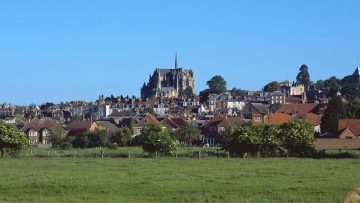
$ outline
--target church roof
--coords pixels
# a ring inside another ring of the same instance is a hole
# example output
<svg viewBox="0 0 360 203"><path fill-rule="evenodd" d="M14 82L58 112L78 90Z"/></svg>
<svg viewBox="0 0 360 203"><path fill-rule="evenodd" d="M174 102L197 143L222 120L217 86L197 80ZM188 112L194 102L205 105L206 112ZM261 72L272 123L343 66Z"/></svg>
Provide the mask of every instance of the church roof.
<svg viewBox="0 0 360 203"><path fill-rule="evenodd" d="M360 76L360 67L357 67L354 72L353 75L354 76Z"/></svg>

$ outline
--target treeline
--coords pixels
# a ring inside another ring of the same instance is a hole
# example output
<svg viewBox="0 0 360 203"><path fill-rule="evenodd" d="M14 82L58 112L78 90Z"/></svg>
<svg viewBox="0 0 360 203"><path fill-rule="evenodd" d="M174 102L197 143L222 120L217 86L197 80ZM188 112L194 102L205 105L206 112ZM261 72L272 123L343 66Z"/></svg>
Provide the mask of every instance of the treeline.
<svg viewBox="0 0 360 203"><path fill-rule="evenodd" d="M313 143L315 139L315 135L314 126L306 121L302 120L297 120L295 121L291 121L280 126L274 125L260 125L254 126L247 124L241 127L229 126L225 128L219 140L222 149L227 151L234 155L247 156L261 156L265 157L278 156L298 156L305 157L312 156L315 151L314 148Z"/></svg>
<svg viewBox="0 0 360 203"><path fill-rule="evenodd" d="M65 149L74 148L86 148L103 147L116 148L119 146L127 146L132 145L130 144L132 132L129 128L122 128L116 133L110 133L106 128L102 126L98 126L95 131L89 131L85 132L72 136L67 136L64 129L60 126L59 126L49 131L49 140L52 144L52 147L57 148Z"/></svg>

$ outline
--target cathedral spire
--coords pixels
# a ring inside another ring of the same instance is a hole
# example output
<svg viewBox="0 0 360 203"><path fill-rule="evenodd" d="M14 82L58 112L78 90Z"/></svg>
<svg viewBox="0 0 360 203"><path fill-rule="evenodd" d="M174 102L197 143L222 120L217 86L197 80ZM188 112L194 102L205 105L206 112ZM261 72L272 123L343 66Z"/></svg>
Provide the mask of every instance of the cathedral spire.
<svg viewBox="0 0 360 203"><path fill-rule="evenodd" d="M177 54L176 52L175 59L175 69L179 68L178 67Z"/></svg>

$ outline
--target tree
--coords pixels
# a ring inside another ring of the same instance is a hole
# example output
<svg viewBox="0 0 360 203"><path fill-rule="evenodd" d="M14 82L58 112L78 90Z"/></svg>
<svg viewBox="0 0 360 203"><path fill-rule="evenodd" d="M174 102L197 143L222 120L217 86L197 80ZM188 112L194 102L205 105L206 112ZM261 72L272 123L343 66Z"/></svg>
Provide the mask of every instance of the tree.
<svg viewBox="0 0 360 203"><path fill-rule="evenodd" d="M324 81L324 87L328 89L329 91L328 95L326 96L331 97L335 96L338 91L339 91L342 84L342 81L334 76L333 76L328 79Z"/></svg>
<svg viewBox="0 0 360 203"><path fill-rule="evenodd" d="M309 90L310 84L311 83L307 65L304 64L300 67L299 72L296 78L297 79L297 83L299 83L303 84L306 90Z"/></svg>
<svg viewBox="0 0 360 203"><path fill-rule="evenodd" d="M355 119L360 119L360 99L356 99L354 100L348 101L350 102L346 105L347 115L348 113L348 118Z"/></svg>
<svg viewBox="0 0 360 203"><path fill-rule="evenodd" d="M308 156L312 154L314 150L313 144L315 139L315 133L314 126L308 122L304 120L297 120L295 121L291 121L282 125L281 128L281 138L284 146L287 150L289 155L294 156Z"/></svg>
<svg viewBox="0 0 360 203"><path fill-rule="evenodd" d="M144 151L149 153L151 154L156 152L165 154L169 154L173 151L176 150L176 146L174 141L170 138L169 132L167 129L163 129L159 126L158 125L148 124L150 125L145 125L145 126L140 136L141 144L142 147Z"/></svg>
<svg viewBox="0 0 360 203"><path fill-rule="evenodd" d="M234 98L238 97L242 99L247 95L247 91L235 88L233 88L230 93L232 94L230 95Z"/></svg>
<svg viewBox="0 0 360 203"><path fill-rule="evenodd" d="M259 148L261 144L262 139L261 136L262 132L260 131L261 127L257 126L245 125L244 126L237 128L232 128L234 129L232 133L226 136L230 137L230 142L227 144L223 144L221 148L232 153L245 155L246 154L254 154L259 151Z"/></svg>
<svg viewBox="0 0 360 203"><path fill-rule="evenodd" d="M76 135L73 141L72 140L72 145L77 148L85 148L89 147L90 144L89 137L90 134L88 133L84 133L82 134Z"/></svg>
<svg viewBox="0 0 360 203"><path fill-rule="evenodd" d="M324 113L324 114L321 119L321 129L322 133L328 132L335 133L337 132L338 128L338 120L341 119L345 119L347 118L347 114L346 107L341 96L334 96L330 101L328 106Z"/></svg>
<svg viewBox="0 0 360 203"><path fill-rule="evenodd" d="M112 143L116 143L120 146L125 146L125 144L126 144L130 141L132 137L132 133L130 129L126 127L125 128L121 128L120 131L111 137L110 140Z"/></svg>
<svg viewBox="0 0 360 203"><path fill-rule="evenodd" d="M262 142L261 140L262 145L260 150L263 155L268 156L275 155L278 148L280 146L283 144L280 135L281 129L276 125L261 125L260 128L261 126Z"/></svg>
<svg viewBox="0 0 360 203"><path fill-rule="evenodd" d="M205 89L205 90L199 92L200 101L198 102L203 103L207 102L208 98L210 94L210 90L209 89Z"/></svg>
<svg viewBox="0 0 360 203"><path fill-rule="evenodd" d="M352 85L348 86L344 86L342 89L341 87L341 94L346 97L345 98L349 100L353 100L360 99L360 85Z"/></svg>
<svg viewBox="0 0 360 203"><path fill-rule="evenodd" d="M218 94L226 92L227 88L226 87L226 83L227 83L222 76L218 75L217 75L213 77L208 81L207 80L207 84L209 87L210 93L213 94Z"/></svg>
<svg viewBox="0 0 360 203"><path fill-rule="evenodd" d="M179 130L178 135L178 140L186 144L191 144L193 141L198 140L201 138L201 133L199 129L195 126L191 124L187 124Z"/></svg>
<svg viewBox="0 0 360 203"><path fill-rule="evenodd" d="M264 91L266 92L270 92L279 91L280 89L280 85L277 81L273 81L269 83L264 86Z"/></svg>
<svg viewBox="0 0 360 203"><path fill-rule="evenodd" d="M324 80L317 80L315 84L314 85L315 89L317 90L321 90L325 88L325 84Z"/></svg>
<svg viewBox="0 0 360 203"><path fill-rule="evenodd" d="M15 152L20 149L26 146L27 144L27 140L26 136L22 133L14 126L10 124L6 124L2 122L0 122L0 157L3 157L6 153Z"/></svg>
<svg viewBox="0 0 360 203"><path fill-rule="evenodd" d="M88 132L89 146L90 147L104 147L108 145L109 143L109 137L108 132L106 128L102 126L97 126L96 130L93 132Z"/></svg>
<svg viewBox="0 0 360 203"><path fill-rule="evenodd" d="M49 140L53 148L54 147L58 147L63 143L66 138L65 130L59 125L54 128L49 130Z"/></svg>

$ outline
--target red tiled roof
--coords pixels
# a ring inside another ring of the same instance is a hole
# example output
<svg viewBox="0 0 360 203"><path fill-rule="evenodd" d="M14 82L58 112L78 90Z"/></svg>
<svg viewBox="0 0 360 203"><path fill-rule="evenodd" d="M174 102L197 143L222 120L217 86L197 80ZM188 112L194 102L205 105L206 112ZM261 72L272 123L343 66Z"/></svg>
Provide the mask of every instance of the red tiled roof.
<svg viewBox="0 0 360 203"><path fill-rule="evenodd" d="M360 136L360 119L339 119L338 124L338 130L341 131L346 130L344 129L349 128L356 136Z"/></svg>
<svg viewBox="0 0 360 203"><path fill-rule="evenodd" d="M91 125L91 121L85 120L87 121L79 121L71 123L66 126L66 130L88 130L90 129L92 124Z"/></svg>
<svg viewBox="0 0 360 203"><path fill-rule="evenodd" d="M306 113L308 114L298 114L296 115L296 119L303 119L316 126L320 125L321 124L321 120L319 116L315 114L311 113Z"/></svg>
<svg viewBox="0 0 360 203"><path fill-rule="evenodd" d="M273 124L280 125L287 122L294 119L293 118L291 115L284 113L273 113L269 114L270 115L264 117L264 123L267 124Z"/></svg>
<svg viewBox="0 0 360 203"><path fill-rule="evenodd" d="M317 104L313 103L306 103L302 104L284 104L275 112L278 113L286 113L290 114L294 113L298 113L302 114L307 113L315 113L314 110L315 112L317 108Z"/></svg>

